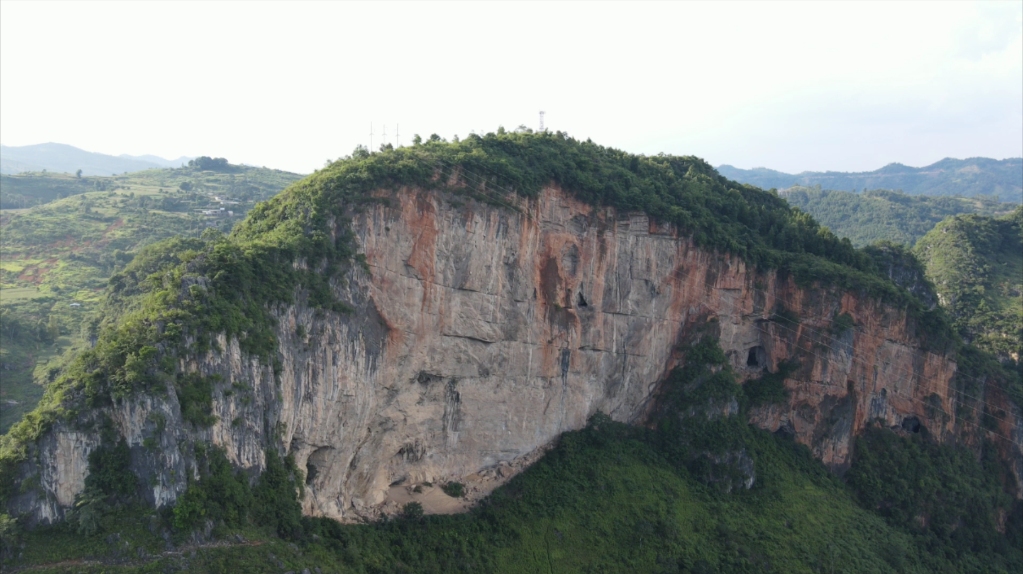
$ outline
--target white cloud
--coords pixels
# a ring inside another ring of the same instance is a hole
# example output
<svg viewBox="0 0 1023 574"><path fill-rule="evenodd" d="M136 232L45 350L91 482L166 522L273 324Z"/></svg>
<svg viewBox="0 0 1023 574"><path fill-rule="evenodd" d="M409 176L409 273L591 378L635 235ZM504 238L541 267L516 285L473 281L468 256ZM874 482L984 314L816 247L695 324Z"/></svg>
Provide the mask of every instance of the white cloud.
<svg viewBox="0 0 1023 574"><path fill-rule="evenodd" d="M414 132L445 135L537 123L537 110L546 109L549 127L634 152L696 154L716 163L784 169L873 169L893 160L919 166L948 156L1023 156L1023 3L942 3L604 4L370 4L156 3L70 4L4 3L0 7L0 137L6 146L58 141L105 153L224 156L235 161L308 172L368 141L369 123L386 124L392 142L396 122L406 143Z"/></svg>

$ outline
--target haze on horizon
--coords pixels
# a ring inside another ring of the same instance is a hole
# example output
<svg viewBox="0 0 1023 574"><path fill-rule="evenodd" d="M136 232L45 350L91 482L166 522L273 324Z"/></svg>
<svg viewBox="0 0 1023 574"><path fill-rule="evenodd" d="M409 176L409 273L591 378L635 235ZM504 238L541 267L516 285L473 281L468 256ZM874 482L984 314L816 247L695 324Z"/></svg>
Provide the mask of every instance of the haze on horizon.
<svg viewBox="0 0 1023 574"><path fill-rule="evenodd" d="M808 170L870 171L892 162L922 167L946 157L1023 157L1023 3L730 3L726 4L294 3L36 3L0 2L0 142L12 147L53 141L111 155L222 156L232 161L307 173L369 141L370 121L380 145L385 124L390 144L398 123L403 145L416 133L449 138L521 125L537 128L538 110L545 109L547 128L636 153L690 154L742 168L765 167L792 173Z"/></svg>

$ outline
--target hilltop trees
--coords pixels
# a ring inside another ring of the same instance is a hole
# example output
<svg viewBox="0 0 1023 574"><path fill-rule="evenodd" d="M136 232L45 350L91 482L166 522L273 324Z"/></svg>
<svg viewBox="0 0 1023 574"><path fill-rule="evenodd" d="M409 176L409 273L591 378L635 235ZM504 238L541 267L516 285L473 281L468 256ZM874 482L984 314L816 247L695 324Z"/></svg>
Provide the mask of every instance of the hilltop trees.
<svg viewBox="0 0 1023 574"><path fill-rule="evenodd" d="M227 169L229 165L227 158L213 158L206 156L202 156L188 161L188 166L199 170L218 171L222 171Z"/></svg>

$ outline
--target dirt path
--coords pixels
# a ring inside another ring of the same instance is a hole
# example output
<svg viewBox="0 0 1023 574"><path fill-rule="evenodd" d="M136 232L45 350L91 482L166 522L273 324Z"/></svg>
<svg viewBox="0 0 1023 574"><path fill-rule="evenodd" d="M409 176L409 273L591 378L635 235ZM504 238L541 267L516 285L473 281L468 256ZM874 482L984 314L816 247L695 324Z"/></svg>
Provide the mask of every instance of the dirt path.
<svg viewBox="0 0 1023 574"><path fill-rule="evenodd" d="M124 220L121 218L119 218L111 224L102 234L100 241L101 244L107 242L108 240L107 236L112 232L124 226Z"/></svg>

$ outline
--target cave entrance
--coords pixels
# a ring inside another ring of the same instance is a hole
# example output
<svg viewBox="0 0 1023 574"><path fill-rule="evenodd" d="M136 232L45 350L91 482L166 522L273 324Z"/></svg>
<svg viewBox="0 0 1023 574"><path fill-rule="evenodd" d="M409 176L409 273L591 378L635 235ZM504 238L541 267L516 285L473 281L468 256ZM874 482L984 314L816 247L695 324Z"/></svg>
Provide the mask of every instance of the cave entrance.
<svg viewBox="0 0 1023 574"><path fill-rule="evenodd" d="M746 363L747 367L756 368L762 368L766 366L767 362L767 354L765 349L761 346L755 346L749 349Z"/></svg>
<svg viewBox="0 0 1023 574"><path fill-rule="evenodd" d="M306 468L306 484L311 485L321 471L327 468L328 459L333 448L328 446L324 446L316 449L307 459Z"/></svg>
<svg viewBox="0 0 1023 574"><path fill-rule="evenodd" d="M921 432L922 426L920 420L916 417L908 417L903 420L901 424L903 430L916 434Z"/></svg>
<svg viewBox="0 0 1023 574"><path fill-rule="evenodd" d="M578 294L577 301L577 306L581 308L583 307L587 307L589 305L583 295L582 291L581 290Z"/></svg>

